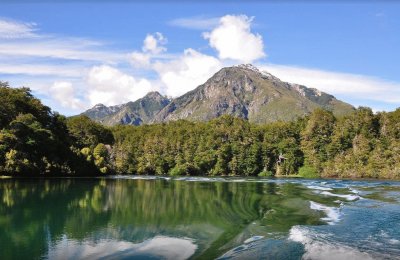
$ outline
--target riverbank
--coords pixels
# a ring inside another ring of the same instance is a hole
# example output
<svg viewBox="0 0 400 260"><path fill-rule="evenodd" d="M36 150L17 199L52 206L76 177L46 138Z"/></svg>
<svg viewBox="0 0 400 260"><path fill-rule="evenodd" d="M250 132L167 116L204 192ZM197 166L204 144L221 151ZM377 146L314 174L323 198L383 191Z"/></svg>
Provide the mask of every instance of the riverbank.
<svg viewBox="0 0 400 260"><path fill-rule="evenodd" d="M355 181L400 181L400 179L358 178L324 178L320 177L316 178L307 178L297 175L279 175L267 177L263 176L258 176L226 175L216 176L196 175L198 176L190 175L180 175L176 176L164 175L150 175L120 174L109 174L87 175L63 175L46 174L42 175L0 175L0 180L3 179L66 179L70 178L77 179L90 179L113 178L142 178L146 179L159 178L178 179L183 178L218 179L224 178L225 179L268 179L272 180L277 179L312 180L332 180Z"/></svg>

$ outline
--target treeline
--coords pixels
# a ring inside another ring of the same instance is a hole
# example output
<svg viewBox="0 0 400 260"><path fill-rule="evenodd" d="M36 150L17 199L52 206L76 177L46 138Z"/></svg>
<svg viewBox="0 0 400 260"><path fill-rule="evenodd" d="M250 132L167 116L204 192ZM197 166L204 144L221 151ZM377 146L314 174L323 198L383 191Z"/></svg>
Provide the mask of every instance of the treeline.
<svg viewBox="0 0 400 260"><path fill-rule="evenodd" d="M108 151L106 144L110 144L114 141L111 131L98 124L93 122L87 118L73 118L69 119L57 113L51 111L49 107L43 105L40 100L34 97L28 88L10 88L6 82L0 82L0 174L21 176L45 174L65 174L88 175L112 172L112 168L109 163Z"/></svg>
<svg viewBox="0 0 400 260"><path fill-rule="evenodd" d="M78 175L101 174L198 175L216 176L221 175L265 176L288 175L299 175L305 177L372 178L400 178L400 108L393 112L373 113L370 108L360 107L353 114L337 119L331 112L319 109L307 116L292 122L277 122L266 125L253 124L243 119L225 116L206 122L193 122L182 120L161 124L137 126L117 126L110 129L92 121L84 116L66 118L52 111L31 94L28 88L10 88L7 83L0 82L0 173L5 174L73 174Z"/></svg>
<svg viewBox="0 0 400 260"><path fill-rule="evenodd" d="M113 150L115 172L132 174L207 175L213 176L218 175L270 176L299 174L304 177L372 178L400 178L400 108L393 112L374 114L370 108L360 107L351 115L341 118L335 118L331 112L318 109L308 116L293 122L278 122L265 125L252 124L245 120L228 116L224 116L208 122L191 122L182 120L164 124L137 126L118 126L113 128L115 143ZM285 159L279 160L281 154Z"/></svg>

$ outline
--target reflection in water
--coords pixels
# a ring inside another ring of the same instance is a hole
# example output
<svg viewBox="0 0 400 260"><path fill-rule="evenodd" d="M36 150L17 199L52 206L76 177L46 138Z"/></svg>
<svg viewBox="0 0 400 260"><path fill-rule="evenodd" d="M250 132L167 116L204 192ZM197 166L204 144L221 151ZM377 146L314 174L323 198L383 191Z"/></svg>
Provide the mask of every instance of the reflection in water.
<svg viewBox="0 0 400 260"><path fill-rule="evenodd" d="M389 205L387 209L395 216L400 216L398 196L400 192L397 185L385 184L388 188L382 190L382 185L363 182L292 180L201 178L168 178L124 177L107 179L0 180L0 259L47 258L51 259L102 258L120 259L125 258L176 259L197 258L208 259L220 257L227 258L255 258L298 259L304 256L318 256L317 245L337 244L339 250L350 248L356 252L377 251L368 237L380 230L387 232L389 241L398 241L400 233L389 230L400 224L400 220L392 218L391 226L383 226L380 205ZM345 234L361 224L353 225L353 215L359 218L374 217L376 222L361 222L375 225L375 229L356 230L360 243ZM386 248L390 256L397 254L396 245ZM326 237L334 237L335 241L318 240ZM307 234L300 239L298 234ZM368 248L362 248L363 244L368 244Z"/></svg>
<svg viewBox="0 0 400 260"><path fill-rule="evenodd" d="M296 242L299 242L305 245L306 252L303 256L303 259L314 259L335 260L340 259L363 260L370 260L375 259L366 252L361 252L356 249L342 244L334 243L326 243L316 240L313 236L319 236L319 234L313 232L306 228L295 226L290 230L289 239Z"/></svg>
<svg viewBox="0 0 400 260"><path fill-rule="evenodd" d="M157 236L140 243L131 243L131 242L102 239L98 241L80 241L67 239L66 237L62 238L55 246L50 247L47 257L49 259L102 259L100 258L113 259L142 258L159 258L179 260L182 259L187 259L195 253L197 246L189 239L176 238L161 236Z"/></svg>

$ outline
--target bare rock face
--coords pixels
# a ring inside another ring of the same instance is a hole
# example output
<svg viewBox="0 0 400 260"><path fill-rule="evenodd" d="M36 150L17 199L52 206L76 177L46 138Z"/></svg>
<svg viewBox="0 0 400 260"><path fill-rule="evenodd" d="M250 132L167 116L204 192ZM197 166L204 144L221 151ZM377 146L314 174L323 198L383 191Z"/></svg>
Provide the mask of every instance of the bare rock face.
<svg viewBox="0 0 400 260"><path fill-rule="evenodd" d="M342 115L350 113L355 109L350 105L338 100L333 96L320 91L296 84L287 83L268 73L260 71L250 64L223 68L203 84L191 91L177 98L170 100L156 92L150 93L142 99L122 105L113 107L106 107L98 105L83 113L94 119L109 125L120 124L128 124L139 125L145 123L158 123L172 120L185 119L195 121L205 121L226 114L243 118L256 123L265 123L280 120L287 121L306 115L318 107L330 110L336 115Z"/></svg>

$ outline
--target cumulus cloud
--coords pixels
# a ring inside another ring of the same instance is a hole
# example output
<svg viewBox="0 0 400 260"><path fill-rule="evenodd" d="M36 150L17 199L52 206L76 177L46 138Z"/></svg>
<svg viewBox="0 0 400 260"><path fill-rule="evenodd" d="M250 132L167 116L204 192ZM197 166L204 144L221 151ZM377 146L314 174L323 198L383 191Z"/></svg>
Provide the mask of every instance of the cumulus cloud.
<svg viewBox="0 0 400 260"><path fill-rule="evenodd" d="M222 67L222 63L217 58L203 54L195 50L189 48L189 49L184 50L184 54L169 62L155 62L154 67L155 71L158 73L160 80L165 87L164 92L170 96L179 96L193 89L204 82Z"/></svg>
<svg viewBox="0 0 400 260"><path fill-rule="evenodd" d="M14 21L6 19L1 19L0 17L0 38L7 39L29 38L35 37L39 36L34 32L37 30L36 25L35 23L30 23Z"/></svg>
<svg viewBox="0 0 400 260"><path fill-rule="evenodd" d="M117 69L107 65L103 65L101 66L96 66L91 69L88 74L87 82L90 87L88 91L88 98L91 104L94 105L98 103L102 103L106 105L115 105L130 101L136 100L144 96L150 91L154 90L150 81L146 79L137 79L120 71Z"/></svg>
<svg viewBox="0 0 400 260"><path fill-rule="evenodd" d="M164 94L175 97L181 95L203 83L218 70L222 67L222 62L215 57L203 54L191 48L185 49L182 54L172 55L165 59L161 59L159 54L166 51L165 45L167 40L161 33L156 33L154 34L148 34L143 42L142 52L134 52L130 54L132 65L136 68L144 68L155 72L158 76L158 83L159 87Z"/></svg>
<svg viewBox="0 0 400 260"><path fill-rule="evenodd" d="M203 33L203 37L208 40L211 47L217 50L220 59L230 59L246 63L250 63L258 59L265 57L263 40L261 35L252 33L250 29L253 18L250 18L245 15L227 15L220 18L219 24L210 32Z"/></svg>
<svg viewBox="0 0 400 260"><path fill-rule="evenodd" d="M165 38L161 33L157 32L153 34L147 34L143 42L142 52L135 51L130 54L131 64L136 68L149 68L151 64L151 59L157 55L166 51L167 50L165 46L167 42L167 38Z"/></svg>
<svg viewBox="0 0 400 260"><path fill-rule="evenodd" d="M149 68L151 63L151 55L147 53L137 52L132 52L130 55L131 63L133 67L138 68Z"/></svg>
<svg viewBox="0 0 400 260"><path fill-rule="evenodd" d="M157 54L166 51L166 48L162 46L165 45L167 42L167 40L161 33L157 32L154 34L147 34L146 38L144 39L143 46L142 48L143 52L148 52L153 54Z"/></svg>
<svg viewBox="0 0 400 260"><path fill-rule="evenodd" d="M82 109L86 106L79 99L74 96L75 91L71 82L63 81L57 81L50 87L49 92L50 96L62 106L62 107L74 109Z"/></svg>

